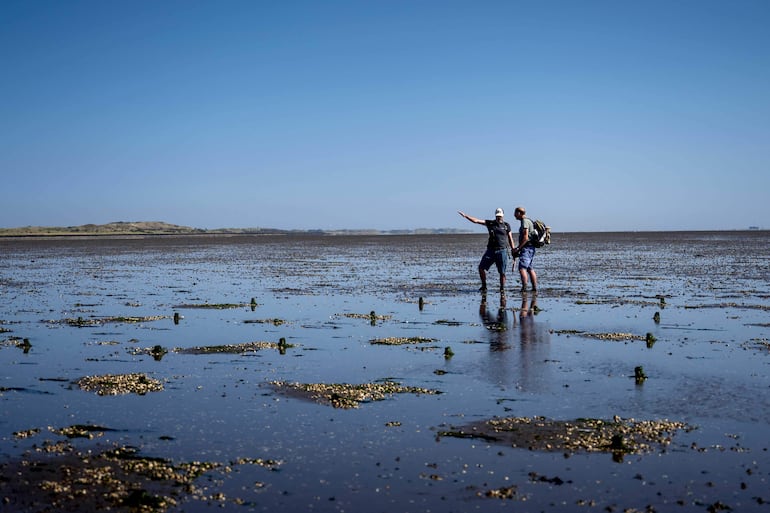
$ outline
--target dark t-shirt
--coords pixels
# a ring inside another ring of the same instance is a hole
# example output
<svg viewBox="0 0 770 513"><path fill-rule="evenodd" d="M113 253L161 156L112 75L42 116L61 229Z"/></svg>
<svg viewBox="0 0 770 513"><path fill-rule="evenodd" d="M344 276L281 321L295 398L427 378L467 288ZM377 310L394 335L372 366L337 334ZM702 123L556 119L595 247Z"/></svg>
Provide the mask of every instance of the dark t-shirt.
<svg viewBox="0 0 770 513"><path fill-rule="evenodd" d="M505 249L508 247L508 233L512 230L508 222L499 222L496 220L484 220L489 233L487 248L496 250Z"/></svg>

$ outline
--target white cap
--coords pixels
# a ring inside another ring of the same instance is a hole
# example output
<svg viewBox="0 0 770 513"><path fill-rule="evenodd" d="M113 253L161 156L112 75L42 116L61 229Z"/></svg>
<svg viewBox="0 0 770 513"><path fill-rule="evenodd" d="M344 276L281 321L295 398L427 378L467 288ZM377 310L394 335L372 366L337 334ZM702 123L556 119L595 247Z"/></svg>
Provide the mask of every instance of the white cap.
<svg viewBox="0 0 770 513"><path fill-rule="evenodd" d="M502 208L497 208L495 212L495 217L502 217L504 216L504 212Z"/></svg>

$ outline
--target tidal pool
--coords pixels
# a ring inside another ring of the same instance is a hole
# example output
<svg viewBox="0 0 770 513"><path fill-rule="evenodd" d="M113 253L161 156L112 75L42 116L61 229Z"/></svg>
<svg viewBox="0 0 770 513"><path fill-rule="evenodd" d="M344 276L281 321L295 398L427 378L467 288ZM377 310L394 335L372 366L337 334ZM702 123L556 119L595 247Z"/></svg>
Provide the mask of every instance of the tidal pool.
<svg viewBox="0 0 770 513"><path fill-rule="evenodd" d="M476 266L486 242L482 235L152 237L64 239L0 239L0 497L3 511L42 511L52 509L187 511L530 511L587 509L593 511L768 511L770 468L767 433L770 422L770 233L728 232L560 234L535 257L541 285L537 295L518 293L517 273L510 272L507 293L478 293ZM575 440L595 425L610 426L593 451L547 438L568 425ZM641 443L620 426L666 426L665 443ZM116 384L116 376L146 385L100 394L82 383ZM499 436L470 430L503 423L516 432Z"/></svg>

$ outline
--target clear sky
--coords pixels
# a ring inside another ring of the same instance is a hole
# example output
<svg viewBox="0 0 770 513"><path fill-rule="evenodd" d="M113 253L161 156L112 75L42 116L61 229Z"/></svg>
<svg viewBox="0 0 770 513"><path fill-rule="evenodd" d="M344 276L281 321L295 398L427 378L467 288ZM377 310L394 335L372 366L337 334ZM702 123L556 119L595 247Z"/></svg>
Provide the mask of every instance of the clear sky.
<svg viewBox="0 0 770 513"><path fill-rule="evenodd" d="M513 0L495 1L413 0L230 0L224 1L110 0L3 0L0 4L0 164L2 199L0 227L63 226L120 221L160 221L202 228L360 229L475 228L456 213L459 209L477 217L492 218L496 207L504 207L511 222L515 205L525 205L531 217L542 218L559 231L770 228L770 0Z"/></svg>

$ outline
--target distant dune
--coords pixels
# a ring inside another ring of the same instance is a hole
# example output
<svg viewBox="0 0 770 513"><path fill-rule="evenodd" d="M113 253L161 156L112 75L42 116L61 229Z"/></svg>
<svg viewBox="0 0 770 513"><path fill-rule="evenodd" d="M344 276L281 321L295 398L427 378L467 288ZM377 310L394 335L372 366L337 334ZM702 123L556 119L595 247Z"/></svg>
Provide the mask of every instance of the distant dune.
<svg viewBox="0 0 770 513"><path fill-rule="evenodd" d="M205 233L203 230L161 222L113 222L106 224L88 224L79 226L57 227L47 227L33 226L14 228L0 228L0 236L54 236L77 235L116 235L139 234L182 234Z"/></svg>

